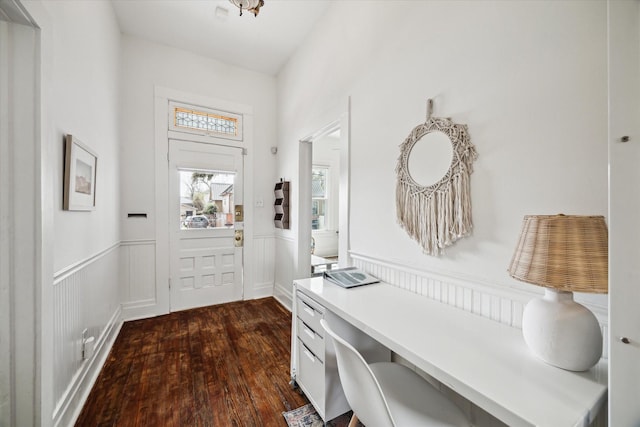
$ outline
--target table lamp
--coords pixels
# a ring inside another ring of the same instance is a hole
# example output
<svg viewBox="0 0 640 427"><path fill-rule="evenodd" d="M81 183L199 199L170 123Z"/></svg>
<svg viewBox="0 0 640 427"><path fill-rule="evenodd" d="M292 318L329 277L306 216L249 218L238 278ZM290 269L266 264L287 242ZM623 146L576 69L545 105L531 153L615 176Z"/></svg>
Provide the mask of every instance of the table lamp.
<svg viewBox="0 0 640 427"><path fill-rule="evenodd" d="M588 370L597 363L602 354L602 336L599 324L593 313L573 300L573 292L608 293L608 233L606 224L603 216L560 215L532 215L524 217L521 234L508 271L511 276L521 281L544 287L544 296L530 301L524 309L522 321L523 337L530 350L538 357L549 364L566 370L577 371Z"/></svg>

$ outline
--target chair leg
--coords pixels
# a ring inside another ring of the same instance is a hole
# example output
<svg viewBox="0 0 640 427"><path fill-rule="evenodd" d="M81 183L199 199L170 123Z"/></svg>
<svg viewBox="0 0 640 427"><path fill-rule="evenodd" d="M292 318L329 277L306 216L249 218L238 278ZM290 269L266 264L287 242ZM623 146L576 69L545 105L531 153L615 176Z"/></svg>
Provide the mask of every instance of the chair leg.
<svg viewBox="0 0 640 427"><path fill-rule="evenodd" d="M348 425L348 427L356 427L358 424L358 418L355 413L354 413Z"/></svg>

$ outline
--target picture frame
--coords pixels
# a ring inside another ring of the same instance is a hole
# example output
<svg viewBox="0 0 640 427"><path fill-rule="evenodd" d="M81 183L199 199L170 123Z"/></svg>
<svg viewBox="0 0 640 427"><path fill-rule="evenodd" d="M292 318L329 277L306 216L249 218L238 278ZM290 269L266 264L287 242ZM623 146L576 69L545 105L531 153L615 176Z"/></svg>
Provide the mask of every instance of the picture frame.
<svg viewBox="0 0 640 427"><path fill-rule="evenodd" d="M97 154L70 133L65 138L64 173L63 202L63 209L71 211L90 211L95 209L95 205L97 160Z"/></svg>

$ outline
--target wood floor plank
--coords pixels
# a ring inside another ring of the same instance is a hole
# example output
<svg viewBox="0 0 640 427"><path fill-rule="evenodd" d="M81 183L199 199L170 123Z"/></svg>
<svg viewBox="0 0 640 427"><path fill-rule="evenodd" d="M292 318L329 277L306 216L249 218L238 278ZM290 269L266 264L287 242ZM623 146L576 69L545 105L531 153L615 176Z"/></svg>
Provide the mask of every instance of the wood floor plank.
<svg viewBox="0 0 640 427"><path fill-rule="evenodd" d="M281 413L308 403L305 397L289 386L289 376L291 314L272 298L244 301L178 312L163 316L125 323L75 425L78 426L165 426L169 427L194 426L250 426L283 427L287 426Z"/></svg>

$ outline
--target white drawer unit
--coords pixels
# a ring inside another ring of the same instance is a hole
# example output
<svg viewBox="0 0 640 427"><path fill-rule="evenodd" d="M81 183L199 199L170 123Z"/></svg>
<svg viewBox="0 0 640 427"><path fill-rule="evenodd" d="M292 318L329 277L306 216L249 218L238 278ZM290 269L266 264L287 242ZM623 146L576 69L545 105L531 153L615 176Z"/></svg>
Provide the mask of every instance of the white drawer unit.
<svg viewBox="0 0 640 427"><path fill-rule="evenodd" d="M296 384L305 394L323 420L327 422L350 410L349 405L344 395L340 381L332 342L326 341L324 337L325 333L320 324L320 319L324 319L353 345L359 349L368 362L390 361L390 351L361 331L334 314L309 296L296 288L294 282L294 293L292 327L291 372L292 384Z"/></svg>

